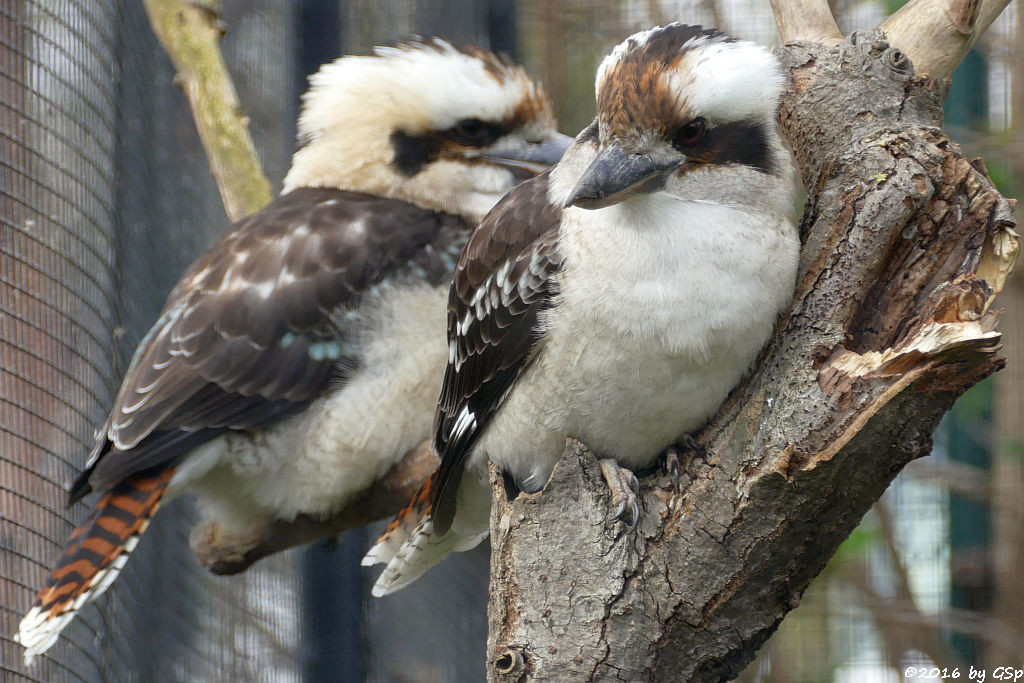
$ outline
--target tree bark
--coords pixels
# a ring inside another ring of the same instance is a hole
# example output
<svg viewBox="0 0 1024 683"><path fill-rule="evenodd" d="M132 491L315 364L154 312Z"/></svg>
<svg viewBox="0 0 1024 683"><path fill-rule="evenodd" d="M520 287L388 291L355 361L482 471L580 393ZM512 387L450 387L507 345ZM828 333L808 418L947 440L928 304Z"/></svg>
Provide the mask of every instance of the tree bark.
<svg viewBox="0 0 1024 683"><path fill-rule="evenodd" d="M737 390L699 437L708 457L690 459L678 492L666 474L642 479L643 519L634 533L607 521L609 496L593 455L578 443L570 443L544 492L510 499L497 475L493 482L489 677L491 681L594 680L709 681L737 676L904 464L929 453L937 421L964 390L1003 366L991 302L1014 262L1018 246L1010 203L993 188L980 161L968 161L940 129L943 82L916 76L909 60L877 31L858 33L836 47L800 42L776 50L792 82L783 99L779 120L793 147L808 196L800 228L804 245L794 301L749 380Z"/></svg>

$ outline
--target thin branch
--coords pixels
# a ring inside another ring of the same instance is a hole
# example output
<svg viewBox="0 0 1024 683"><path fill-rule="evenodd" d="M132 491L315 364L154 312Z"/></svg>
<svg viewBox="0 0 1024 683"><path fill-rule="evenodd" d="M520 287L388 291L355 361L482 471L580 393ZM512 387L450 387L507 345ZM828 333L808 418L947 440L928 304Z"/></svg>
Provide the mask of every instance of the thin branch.
<svg viewBox="0 0 1024 683"><path fill-rule="evenodd" d="M1004 621L977 611L947 607L942 611L929 615L923 614L911 604L881 596L870 585L864 571L860 569L847 575L862 593L864 604L871 612L887 647L921 650L933 662L951 669L956 666L964 669L964 664L958 661L957 655L939 643L934 651L926 650L912 633L927 631L937 635L945 630L985 640L988 645L1006 648L1008 652L1019 653L1024 645L1024 638Z"/></svg>
<svg viewBox="0 0 1024 683"><path fill-rule="evenodd" d="M891 657L897 659L907 650L914 649L921 651L933 662L952 668L965 666L954 653L942 645L939 634L947 625L921 613L910 599L902 597L891 599L882 596L870 585L865 568L861 566L849 572L849 576L860 592L863 603L871 613L876 626ZM899 661L890 661L892 665Z"/></svg>
<svg viewBox="0 0 1024 683"><path fill-rule="evenodd" d="M237 94L219 49L223 28L219 18L219 3L214 0L145 0L145 6L154 32L170 57L177 71L176 81L182 88L190 104L198 131L229 218L235 221L257 210L272 199L271 186L262 171L248 127L248 118L242 114Z"/></svg>
<svg viewBox="0 0 1024 683"><path fill-rule="evenodd" d="M915 618L906 621L901 639L924 652L934 662L952 665L959 664L957 655L946 648L942 642L939 631L933 624L929 624L916 605L910 583L909 574L899 550L895 532L888 507L885 501L881 500L874 508L890 564L897 578L897 595L895 601L885 600L874 591L863 572L863 565L858 582L869 598L868 602L882 631L892 627L891 611L898 610ZM899 642L887 637L887 642Z"/></svg>
<svg viewBox="0 0 1024 683"><path fill-rule="evenodd" d="M890 43L903 51L910 59L917 74L939 79L950 76L974 44L1009 3L1009 0L912 0L880 24L879 28L885 32Z"/></svg>
<svg viewBox="0 0 1024 683"><path fill-rule="evenodd" d="M770 0L780 37L783 43L802 41L818 43L828 46L836 45L842 42L843 37L837 25L827 0Z"/></svg>
<svg viewBox="0 0 1024 683"><path fill-rule="evenodd" d="M669 22L658 0L647 0L647 12L651 25L664 25Z"/></svg>
<svg viewBox="0 0 1024 683"><path fill-rule="evenodd" d="M244 536L226 536L215 523L202 524L193 529L190 539L192 549L202 565L215 574L235 574L243 571L263 557L322 538L336 536L343 532L395 514L412 498L437 466L437 458L430 452L428 440L411 450L381 479L329 518L321 519L301 515L292 521L277 520Z"/></svg>
<svg viewBox="0 0 1024 683"><path fill-rule="evenodd" d="M950 491L980 503L992 502L994 494L989 472L978 467L957 461L929 458L912 462L906 468L905 472L916 480L948 487Z"/></svg>
<svg viewBox="0 0 1024 683"><path fill-rule="evenodd" d="M723 24L717 0L701 0L700 6L711 14L712 20L712 24L717 27L728 33L730 33Z"/></svg>

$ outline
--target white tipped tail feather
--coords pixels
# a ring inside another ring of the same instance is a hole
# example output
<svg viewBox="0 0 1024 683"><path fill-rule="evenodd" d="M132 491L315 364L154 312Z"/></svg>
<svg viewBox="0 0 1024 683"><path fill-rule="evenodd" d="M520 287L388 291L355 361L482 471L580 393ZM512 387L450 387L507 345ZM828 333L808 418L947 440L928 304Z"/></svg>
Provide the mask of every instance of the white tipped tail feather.
<svg viewBox="0 0 1024 683"><path fill-rule="evenodd" d="M383 535L361 561L364 566L386 563L386 567L372 587L373 597L382 597L399 590L410 584L452 552L461 552L471 549L480 543L489 533L486 529L478 534L466 537L460 535L452 530L441 536L434 535L430 515L426 514L406 538Z"/></svg>
<svg viewBox="0 0 1024 683"><path fill-rule="evenodd" d="M362 566L385 564L385 568L373 586L372 593L374 597L382 597L403 588L417 579L452 552L464 552L477 546L489 533L490 492L488 486L478 484L475 477L466 477L459 500L466 504L449 530L445 534L436 535L430 513L430 506L436 481L436 472L390 524L362 560Z"/></svg>
<svg viewBox="0 0 1024 683"><path fill-rule="evenodd" d="M68 546L35 599L32 607L21 622L15 639L23 646L26 665L31 665L34 658L50 648L80 608L98 597L114 582L158 508L175 470L167 468L161 471L132 476L119 483L100 499L91 515L72 534Z"/></svg>

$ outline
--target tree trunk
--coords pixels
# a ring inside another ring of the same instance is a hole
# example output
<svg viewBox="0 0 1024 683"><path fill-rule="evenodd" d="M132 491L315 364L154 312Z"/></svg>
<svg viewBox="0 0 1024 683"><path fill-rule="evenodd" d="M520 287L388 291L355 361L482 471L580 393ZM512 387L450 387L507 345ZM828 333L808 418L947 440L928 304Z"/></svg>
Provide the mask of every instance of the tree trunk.
<svg viewBox="0 0 1024 683"><path fill-rule="evenodd" d="M791 44L776 50L792 82L779 111L783 129L793 147L808 195L801 226L804 245L794 302L750 379L731 398L699 438L708 456L689 461L678 492L666 474L642 479L643 517L635 532L606 521L610 498L592 453L572 442L544 491L510 500L499 477L493 477L491 597L488 669L491 681L562 680L718 681L738 675L904 464L930 452L934 427L959 394L1002 366L995 314L988 307L1017 256L1011 204L993 188L980 161L969 162L940 130L943 83L916 76L908 58L875 31L855 34L839 45Z"/></svg>

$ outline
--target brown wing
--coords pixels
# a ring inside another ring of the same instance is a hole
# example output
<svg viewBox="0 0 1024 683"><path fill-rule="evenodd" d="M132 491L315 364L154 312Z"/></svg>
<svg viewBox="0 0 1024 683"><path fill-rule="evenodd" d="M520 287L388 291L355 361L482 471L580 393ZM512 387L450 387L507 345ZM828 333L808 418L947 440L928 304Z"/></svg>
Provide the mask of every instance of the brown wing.
<svg viewBox="0 0 1024 683"><path fill-rule="evenodd" d="M161 316L137 349L89 465L70 492L74 500L93 488L104 488L128 475L171 460L225 430L257 428L307 405L327 388L333 376L354 370L360 361L346 345L346 331L331 321L334 310L356 307L359 295L411 261L442 232L462 221L399 201L333 189L303 188L284 195L260 211L240 221L189 268L170 295Z"/></svg>
<svg viewBox="0 0 1024 683"><path fill-rule="evenodd" d="M536 351L541 335L538 316L549 306L555 291L555 276L563 266L557 247L561 210L547 199L548 172L516 187L491 211L471 237L457 266L449 300L448 319L449 359L435 420L435 446L441 458L431 512L435 531L443 534L450 526L455 510L455 495L465 462L473 446L515 380Z"/></svg>

